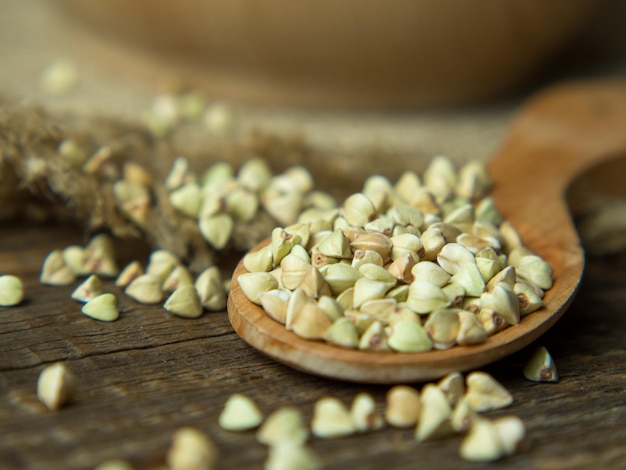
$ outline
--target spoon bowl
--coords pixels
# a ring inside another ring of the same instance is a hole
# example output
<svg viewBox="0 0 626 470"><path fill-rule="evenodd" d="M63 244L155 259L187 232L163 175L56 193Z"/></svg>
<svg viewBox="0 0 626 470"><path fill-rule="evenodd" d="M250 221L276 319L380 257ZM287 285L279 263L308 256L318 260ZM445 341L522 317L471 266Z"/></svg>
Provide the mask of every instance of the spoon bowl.
<svg viewBox="0 0 626 470"><path fill-rule="evenodd" d="M602 83L589 85L573 84L555 87L531 99L515 120L501 149L487 164L494 183L493 197L500 212L519 232L525 245L549 263L553 269L554 285L544 294L545 307L522 318L519 324L511 326L489 337L485 343L419 353L384 353L344 349L321 342L302 339L269 317L262 308L249 301L243 293L237 280L246 271L241 261L234 272L228 304L229 318L237 334L253 347L276 360L297 369L324 377L363 383L405 383L436 379L452 371L468 371L501 359L521 349L537 339L556 323L573 300L580 283L584 267L584 253L565 199L568 186L575 177L596 163L626 149L626 85ZM259 249L270 241L265 241L253 250Z"/></svg>

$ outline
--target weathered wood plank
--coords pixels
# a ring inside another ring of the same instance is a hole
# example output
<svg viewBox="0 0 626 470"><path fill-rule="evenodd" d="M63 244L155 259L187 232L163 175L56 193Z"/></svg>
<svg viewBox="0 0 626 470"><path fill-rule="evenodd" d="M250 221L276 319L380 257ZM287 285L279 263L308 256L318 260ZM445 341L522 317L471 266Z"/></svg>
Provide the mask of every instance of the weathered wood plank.
<svg viewBox="0 0 626 470"><path fill-rule="evenodd" d="M216 442L222 455L220 468L258 469L266 457L266 449L255 441L253 433L238 434L221 431L216 422L226 397L235 392L248 393L266 414L284 404L297 405L310 418L315 400L325 395L336 395L348 403L358 391L370 391L382 408L387 387L350 384L313 377L279 365L249 348L233 333L224 312L205 314L199 321L175 318L158 307L140 307L120 294L119 299L125 310L119 321L107 325L82 316L76 303L68 299L71 288L39 287L37 280L40 263L47 250L83 241L79 233L65 227L0 227L0 271L8 268L25 279L29 300L20 307L0 311L0 468L42 468L89 469L108 458L125 457L139 468L160 468L172 433L178 426L193 425L208 433ZM517 414L528 427L528 443L523 452L502 462L509 468L620 468L626 458L626 319L623 310L626 281L626 258L611 260L591 259L579 296L561 321L541 341L555 357L561 379L558 384L537 384L526 381L520 372L528 350L486 368L512 392L516 402L509 408L488 415ZM460 435L421 445L414 441L411 431L389 429L338 440L311 439L311 445L330 470L353 466L365 469L392 468L476 468L457 457ZM72 404L56 413L49 412L36 400L35 383L44 363L63 359L80 378L78 395Z"/></svg>

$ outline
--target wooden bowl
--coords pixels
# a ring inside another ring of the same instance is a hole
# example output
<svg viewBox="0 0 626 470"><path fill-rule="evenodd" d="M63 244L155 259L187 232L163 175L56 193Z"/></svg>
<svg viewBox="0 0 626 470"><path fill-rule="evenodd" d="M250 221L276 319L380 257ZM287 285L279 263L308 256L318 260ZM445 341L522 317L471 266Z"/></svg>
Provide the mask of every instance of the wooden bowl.
<svg viewBox="0 0 626 470"><path fill-rule="evenodd" d="M491 0L469 1L447 0L400 0L389 2L378 0L318 0L314 2L275 0L176 0L57 0L60 4L90 27L104 32L128 45L135 44L157 55L168 65L220 97L271 104L337 107L410 107L463 104L501 94L519 84L556 52L580 27L596 2L592 0Z"/></svg>

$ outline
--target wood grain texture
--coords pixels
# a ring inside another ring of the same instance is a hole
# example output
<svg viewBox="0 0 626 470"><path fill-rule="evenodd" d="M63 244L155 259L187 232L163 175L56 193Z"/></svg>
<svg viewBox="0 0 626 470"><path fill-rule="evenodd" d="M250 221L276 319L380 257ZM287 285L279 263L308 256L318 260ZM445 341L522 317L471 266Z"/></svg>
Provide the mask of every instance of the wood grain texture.
<svg viewBox="0 0 626 470"><path fill-rule="evenodd" d="M228 433L218 428L217 419L227 397L234 392L247 393L266 414L285 404L297 405L310 419L316 398L333 394L348 404L359 390L370 392L381 408L388 386L360 385L314 377L276 363L246 345L233 331L224 312L208 313L196 321L176 318L158 307L143 307L119 294L122 315L116 323L102 323L84 317L69 296L74 286L50 288L38 284L39 267L48 251L85 240L81 233L72 227L0 225L0 271L22 276L26 287L26 301L18 307L0 309L0 469L91 469L106 459L125 457L139 469L164 468L164 454L176 427L192 425L207 433L221 449L220 469L260 469L268 450L256 442L253 433ZM504 460L496 467L516 469L620 469L626 460L626 315L626 257L590 258L577 298L563 317L539 342L483 369L495 376L512 392L515 402L508 409L485 414L490 417L512 414L520 416L527 426L528 439L521 453ZM419 445L413 438L413 432L387 428L380 431L336 440L311 439L310 445L328 469L432 468L461 470L478 468L458 458L459 435ZM79 376L78 394L71 404L57 413L46 411L36 398L36 380L44 365L61 359ZM556 362L561 380L556 385L526 382L520 369L535 344L546 345ZM145 247L120 246L120 263L136 258L145 262L147 254ZM105 283L106 290L119 293L110 281Z"/></svg>
<svg viewBox="0 0 626 470"><path fill-rule="evenodd" d="M37 284L39 264L49 250L81 239L79 235L63 227L32 227L0 228L0 264L3 268L16 259L22 260L11 270L26 280L27 301L19 307L0 310L0 436L0 469L90 469L106 459L123 456L139 468L160 468L173 431L183 425L196 426L214 438L221 452L220 469L259 469L266 456L266 449L255 441L253 433L234 434L220 430L216 422L226 398L235 391L250 395L266 414L283 405L297 405L310 419L315 400L326 395L338 396L347 404L359 390L372 393L381 409L388 386L353 384L314 377L276 363L244 344L231 329L225 312L206 314L199 320L184 320L171 316L158 307L139 307L129 300L118 321L107 325L81 316L77 304L69 299L70 287L49 288ZM560 379L559 384L534 384L523 379L521 369L532 346L484 369L503 383L516 399L510 408L486 416L519 415L527 426L528 442L521 453L502 462L507 469L620 468L626 456L626 351L626 318L623 314L626 288L626 257L612 260L591 259L579 295L565 317L536 344L546 345L557 363ZM476 468L458 458L459 435L422 445L414 441L411 430L404 431L388 428L378 432L336 440L312 439L311 446L322 458L326 469L340 469L352 464L364 469L414 468L416 460L426 468L457 469ZM44 365L62 359L79 377L78 395L70 405L56 413L46 411L36 398L36 380ZM116 292L109 282L106 288Z"/></svg>
<svg viewBox="0 0 626 470"><path fill-rule="evenodd" d="M550 263L553 270L555 282L544 298L545 307L522 318L519 324L499 332L480 345L453 348L422 353L378 353L340 348L322 342L303 339L266 315L263 310L245 297L236 279L246 271L241 263L236 269L229 299L229 315L234 328L249 344L275 359L293 367L326 377L368 383L401 383L409 381L437 379L452 371L467 371L484 365L516 352L538 338L559 319L574 298L584 267L584 254L566 202L566 192L576 175L626 148L626 87L622 85L594 87L570 86L538 96L527 105L513 124L503 148L490 162L489 167L494 183L493 197L499 209L519 232L526 246Z"/></svg>

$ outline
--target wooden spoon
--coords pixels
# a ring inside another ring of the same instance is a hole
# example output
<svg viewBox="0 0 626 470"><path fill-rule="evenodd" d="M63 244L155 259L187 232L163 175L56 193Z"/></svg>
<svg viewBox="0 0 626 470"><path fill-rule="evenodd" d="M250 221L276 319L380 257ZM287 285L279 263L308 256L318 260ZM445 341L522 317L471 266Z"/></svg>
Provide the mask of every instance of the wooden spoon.
<svg viewBox="0 0 626 470"><path fill-rule="evenodd" d="M372 383L404 383L438 378L452 371L465 371L483 366L516 352L539 337L559 319L573 299L580 282L584 266L584 254L565 200L565 194L569 184L576 176L598 161L626 150L626 85L611 83L562 85L539 94L526 105L515 120L502 148L489 163L489 170L495 184L492 194L500 211L517 229L528 247L549 262L553 269L555 284L545 295L545 308L522 318L521 322L490 337L487 342L474 346L456 346L447 350L435 350L424 353L380 353L343 349L320 342L305 340L288 331L245 297L237 281L238 276L246 271L241 262L234 272L228 307L230 320L235 330L247 343L276 360L300 370L321 376L349 381Z"/></svg>

